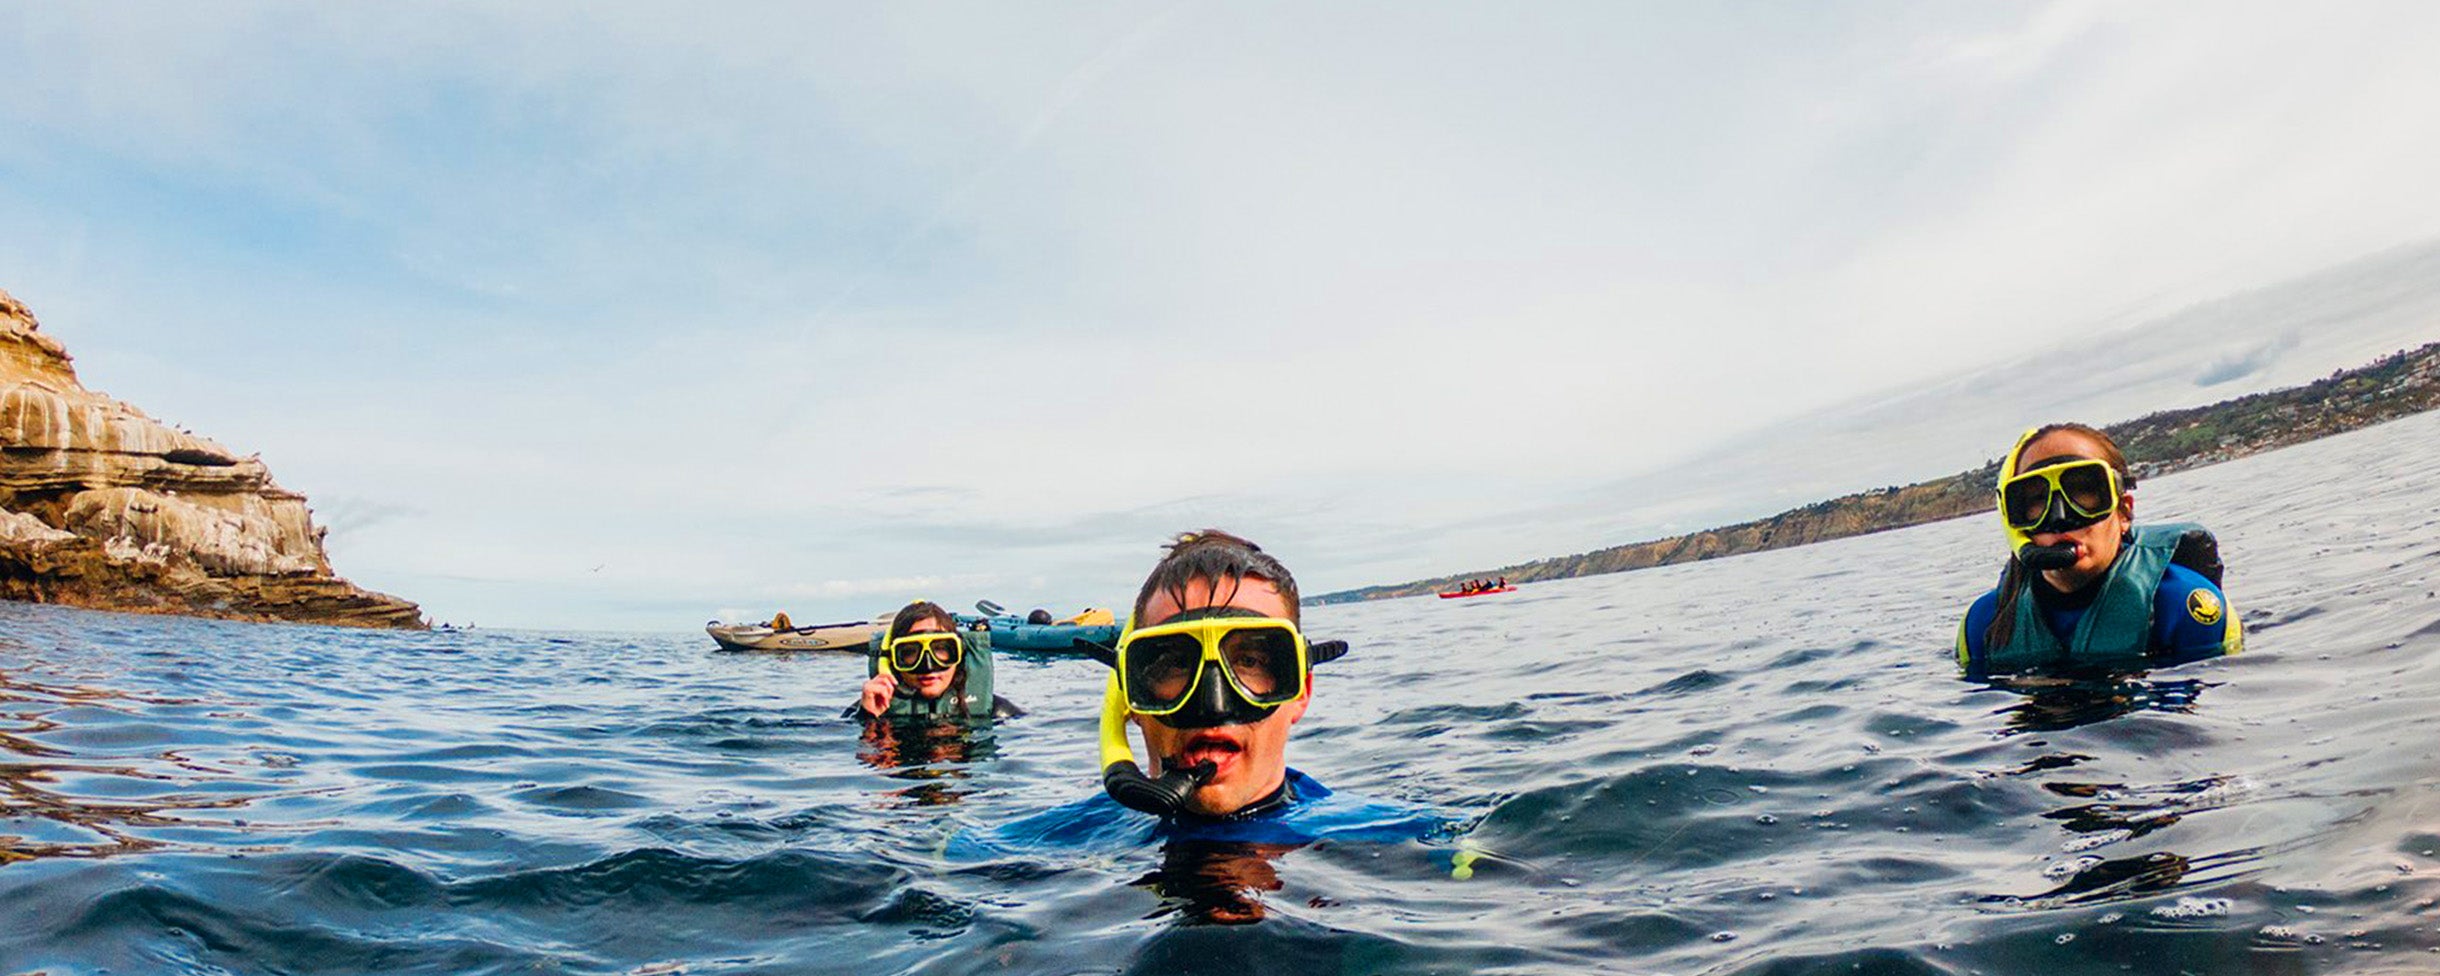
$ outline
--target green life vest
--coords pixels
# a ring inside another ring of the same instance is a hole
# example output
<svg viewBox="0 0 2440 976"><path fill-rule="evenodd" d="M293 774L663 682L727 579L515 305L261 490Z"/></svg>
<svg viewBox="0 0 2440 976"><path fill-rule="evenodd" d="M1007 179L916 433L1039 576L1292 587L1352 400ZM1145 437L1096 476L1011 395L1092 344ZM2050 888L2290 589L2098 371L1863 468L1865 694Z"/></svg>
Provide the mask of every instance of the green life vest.
<svg viewBox="0 0 2440 976"><path fill-rule="evenodd" d="M963 673L963 695L958 695L954 681L951 692L938 699L924 699L904 693L894 695L890 706L880 717L887 720L944 719L974 723L989 722L993 716L995 704L990 633L986 631L961 630L957 633L964 646L959 670ZM884 630L868 640L868 678L878 673L886 657Z"/></svg>
<svg viewBox="0 0 2440 976"><path fill-rule="evenodd" d="M2154 599L2168 567L2173 564L2190 532L2210 537L2206 529L2191 523L2136 526L2099 586L2101 590L2064 645L2051 631L2033 595L2031 573L2019 585L2009 640L2000 648L1986 648L1985 673L1999 674L2067 667L2133 670L2147 666L2154 621Z"/></svg>

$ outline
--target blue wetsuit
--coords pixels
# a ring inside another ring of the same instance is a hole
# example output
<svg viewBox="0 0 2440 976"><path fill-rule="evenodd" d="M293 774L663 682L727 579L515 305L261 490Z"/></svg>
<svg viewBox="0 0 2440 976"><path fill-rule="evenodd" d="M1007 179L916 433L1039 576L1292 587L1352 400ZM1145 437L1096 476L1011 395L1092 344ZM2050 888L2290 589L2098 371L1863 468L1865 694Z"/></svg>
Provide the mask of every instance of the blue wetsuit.
<svg viewBox="0 0 2440 976"><path fill-rule="evenodd" d="M1254 814L1217 818L1183 815L1163 819L1124 807L1102 792L982 832L960 832L948 846L949 857L964 859L1014 852L1053 849L1127 850L1174 841L1298 845L1324 840L1389 843L1426 838L1453 828L1454 820L1427 810L1338 794L1295 769L1288 768L1281 801Z"/></svg>
<svg viewBox="0 0 2440 976"><path fill-rule="evenodd" d="M2171 666L2236 652L2241 646L2241 634L2220 588L2199 573L2173 563L2166 568L2152 599L2153 617L2147 655L2153 666ZM2096 585L2072 594L2061 594L2036 574L2028 588L2049 631L2063 643L2068 642L2101 589ZM1985 641L2000 595L1996 587L1979 597L1967 612L1960 635L1961 661L1971 675L1987 671Z"/></svg>

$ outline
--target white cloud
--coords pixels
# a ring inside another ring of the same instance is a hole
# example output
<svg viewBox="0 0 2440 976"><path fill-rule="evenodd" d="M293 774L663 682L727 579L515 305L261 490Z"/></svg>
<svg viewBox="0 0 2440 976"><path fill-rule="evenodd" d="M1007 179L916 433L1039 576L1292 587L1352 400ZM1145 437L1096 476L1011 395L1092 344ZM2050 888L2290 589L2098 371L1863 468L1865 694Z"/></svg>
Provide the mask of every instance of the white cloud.
<svg viewBox="0 0 2440 976"><path fill-rule="evenodd" d="M1872 392L1919 385L2440 231L2440 199L2423 188L2440 154L2428 6L2041 5L1782 8L1770 17L1604 5L1175 4L960 7L555 5L366 7L84 5L32 8L0 50L0 126L34 135L0 146L0 265L99 386L267 459L288 486L331 500L339 568L457 617L636 626L788 587L810 601L830 582L997 578L1059 602L1111 602L1168 531L1216 522L1261 529L1334 586L1516 557L1519 545L1594 546L1559 515L1541 535L1468 520L1546 508ZM1636 511L1697 518L1702 503L1636 498ZM832 613L868 610L842 590Z"/></svg>

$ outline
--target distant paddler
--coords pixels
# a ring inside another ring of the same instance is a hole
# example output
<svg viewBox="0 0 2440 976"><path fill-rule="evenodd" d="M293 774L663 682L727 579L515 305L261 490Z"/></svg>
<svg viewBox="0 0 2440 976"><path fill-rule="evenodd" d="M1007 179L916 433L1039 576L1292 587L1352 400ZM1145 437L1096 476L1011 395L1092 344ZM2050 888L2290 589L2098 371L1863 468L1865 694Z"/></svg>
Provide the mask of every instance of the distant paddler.
<svg viewBox="0 0 2440 976"><path fill-rule="evenodd" d="M976 723L1023 714L1021 709L993 693L993 671L988 630L958 631L953 615L935 603L921 599L899 610L871 648L874 659L871 676L862 688L858 702L845 715L875 721L898 719Z"/></svg>
<svg viewBox="0 0 2440 976"><path fill-rule="evenodd" d="M2208 531L2192 523L2134 526L2134 481L2120 448L2103 432L2085 425L2061 422L2028 430L2003 460L1996 487L1998 508L2011 549L1999 585L1975 600L1958 629L1956 658L1970 676L2031 672L2143 670L2240 652L2243 631L2218 584L2222 571L2216 541Z"/></svg>

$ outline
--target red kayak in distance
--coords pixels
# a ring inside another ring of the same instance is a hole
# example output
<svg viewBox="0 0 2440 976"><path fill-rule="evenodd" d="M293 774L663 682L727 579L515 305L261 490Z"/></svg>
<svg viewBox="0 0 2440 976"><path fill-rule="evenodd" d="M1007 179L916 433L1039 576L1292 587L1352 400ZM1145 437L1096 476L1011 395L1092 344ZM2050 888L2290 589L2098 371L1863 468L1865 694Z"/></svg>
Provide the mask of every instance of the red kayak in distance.
<svg viewBox="0 0 2440 976"><path fill-rule="evenodd" d="M1439 592L1438 597L1444 599L1451 599L1471 597L1501 593L1512 592L1518 588L1511 585L1470 591Z"/></svg>

